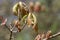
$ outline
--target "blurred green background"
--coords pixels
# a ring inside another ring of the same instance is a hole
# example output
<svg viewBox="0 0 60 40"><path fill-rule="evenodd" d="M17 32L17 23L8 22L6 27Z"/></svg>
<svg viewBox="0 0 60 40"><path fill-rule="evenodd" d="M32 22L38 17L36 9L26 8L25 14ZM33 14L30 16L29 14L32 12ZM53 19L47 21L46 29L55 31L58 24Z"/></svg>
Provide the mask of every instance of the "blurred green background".
<svg viewBox="0 0 60 40"><path fill-rule="evenodd" d="M20 1L25 2L27 4L31 1L36 2L37 1L41 1L39 2L43 5L46 5L46 11L45 12L35 13L36 16L38 21L37 20L38 26L38 28L40 33L43 32L47 32L49 30L53 31L52 32L52 34L54 34L60 31L60 0L0 0L0 16L4 16L3 17L8 19L7 25L9 25L12 20L13 22L13 20L18 18L12 14L13 12L12 13L12 8L14 4ZM13 33L14 39L15 40L34 40L34 39L36 36L36 34L34 30L30 28L26 28L28 27L24 28L25 29L18 33ZM9 37L10 33L7 28L3 27L0 27L0 40L9 40ZM49 40L60 40L60 36L56 37Z"/></svg>

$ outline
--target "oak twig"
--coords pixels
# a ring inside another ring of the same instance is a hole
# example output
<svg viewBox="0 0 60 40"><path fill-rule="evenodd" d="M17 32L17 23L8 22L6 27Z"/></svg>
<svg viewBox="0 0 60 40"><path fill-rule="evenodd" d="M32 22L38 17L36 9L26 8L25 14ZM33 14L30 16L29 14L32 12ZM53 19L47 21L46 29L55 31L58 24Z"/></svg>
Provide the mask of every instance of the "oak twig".
<svg viewBox="0 0 60 40"><path fill-rule="evenodd" d="M52 38L60 35L60 32L57 33L49 37L50 38Z"/></svg>
<svg viewBox="0 0 60 40"><path fill-rule="evenodd" d="M7 28L9 27L5 24L6 28L10 31L10 37L9 40L13 39L12 38L12 34L13 35L11 30L9 29L11 28Z"/></svg>
<svg viewBox="0 0 60 40"><path fill-rule="evenodd" d="M10 31L10 39L9 40L13 39L12 38L12 31Z"/></svg>

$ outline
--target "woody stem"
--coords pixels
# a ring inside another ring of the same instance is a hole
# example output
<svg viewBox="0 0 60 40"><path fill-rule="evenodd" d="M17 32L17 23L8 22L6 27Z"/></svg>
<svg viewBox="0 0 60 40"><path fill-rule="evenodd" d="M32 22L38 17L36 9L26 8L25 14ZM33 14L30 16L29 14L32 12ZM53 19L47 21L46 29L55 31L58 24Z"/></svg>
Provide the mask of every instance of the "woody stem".
<svg viewBox="0 0 60 40"><path fill-rule="evenodd" d="M55 34L49 37L49 38L53 38L60 35L60 32L59 32Z"/></svg>
<svg viewBox="0 0 60 40"><path fill-rule="evenodd" d="M10 31L10 39L8 40L12 40L12 31Z"/></svg>

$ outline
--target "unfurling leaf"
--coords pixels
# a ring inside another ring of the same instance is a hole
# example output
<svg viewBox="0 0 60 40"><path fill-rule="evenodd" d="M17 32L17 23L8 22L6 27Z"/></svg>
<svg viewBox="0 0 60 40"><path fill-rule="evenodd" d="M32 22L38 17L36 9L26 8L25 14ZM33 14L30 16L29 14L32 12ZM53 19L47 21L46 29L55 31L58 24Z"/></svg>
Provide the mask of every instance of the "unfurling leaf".
<svg viewBox="0 0 60 40"><path fill-rule="evenodd" d="M34 11L34 3L33 2L29 2L29 11L32 12Z"/></svg>
<svg viewBox="0 0 60 40"><path fill-rule="evenodd" d="M27 24L29 28L32 24L31 14L30 12L27 19Z"/></svg>
<svg viewBox="0 0 60 40"><path fill-rule="evenodd" d="M41 8L41 6L40 2L36 2L34 8L35 13L36 12L40 12Z"/></svg>
<svg viewBox="0 0 60 40"><path fill-rule="evenodd" d="M18 32L21 32L21 28L19 26L18 28Z"/></svg>
<svg viewBox="0 0 60 40"><path fill-rule="evenodd" d="M49 38L51 35L51 31L48 31L46 34L46 38Z"/></svg>
<svg viewBox="0 0 60 40"><path fill-rule="evenodd" d="M38 29L36 17L33 13L29 13L27 20L27 24L29 28L30 27L32 26L32 30L33 28L38 34Z"/></svg>
<svg viewBox="0 0 60 40"><path fill-rule="evenodd" d="M2 19L2 23L1 24L2 26L6 24L7 20L7 17L6 19Z"/></svg>
<svg viewBox="0 0 60 40"><path fill-rule="evenodd" d="M45 38L45 34L43 32L41 35L41 39L44 39Z"/></svg>
<svg viewBox="0 0 60 40"><path fill-rule="evenodd" d="M27 8L26 7L25 3L21 2L19 2L15 4L12 9L13 9L13 14L16 16L18 16L18 13L22 15L22 17L26 14L30 13L29 12ZM18 11L19 9L19 13Z"/></svg>
<svg viewBox="0 0 60 40"><path fill-rule="evenodd" d="M18 6L20 4L16 3L13 7L12 9L13 13L13 14L17 16L18 12L17 14Z"/></svg>
<svg viewBox="0 0 60 40"><path fill-rule="evenodd" d="M37 23L33 29L36 30L34 31L38 33L38 28Z"/></svg>
<svg viewBox="0 0 60 40"><path fill-rule="evenodd" d="M41 36L42 35L38 34L35 39L36 40L41 40Z"/></svg>
<svg viewBox="0 0 60 40"><path fill-rule="evenodd" d="M32 23L32 20L28 18L27 21L28 27L30 27Z"/></svg>
<svg viewBox="0 0 60 40"><path fill-rule="evenodd" d="M36 40L48 40L48 39L51 35L51 31L49 31L45 34L46 33L38 34L35 39Z"/></svg>

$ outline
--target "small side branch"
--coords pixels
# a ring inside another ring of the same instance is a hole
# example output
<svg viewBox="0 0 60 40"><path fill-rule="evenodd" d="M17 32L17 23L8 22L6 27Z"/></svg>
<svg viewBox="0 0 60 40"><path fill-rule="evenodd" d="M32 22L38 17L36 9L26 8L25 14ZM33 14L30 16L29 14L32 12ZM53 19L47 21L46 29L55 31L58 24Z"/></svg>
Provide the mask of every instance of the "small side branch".
<svg viewBox="0 0 60 40"><path fill-rule="evenodd" d="M55 34L50 36L50 33L48 31L46 35L44 34L38 34L35 39L36 40L47 40L55 37L60 35L60 32L59 32Z"/></svg>
<svg viewBox="0 0 60 40"><path fill-rule="evenodd" d="M9 40L12 40L12 37L13 33L10 29L10 27L9 29L7 25L5 25L6 27L10 32L10 36Z"/></svg>
<svg viewBox="0 0 60 40"><path fill-rule="evenodd" d="M10 27L9 29L8 27L5 23L5 27L10 31Z"/></svg>
<svg viewBox="0 0 60 40"><path fill-rule="evenodd" d="M49 38L53 38L60 35L60 32L59 32L55 34L49 37Z"/></svg>
<svg viewBox="0 0 60 40"><path fill-rule="evenodd" d="M22 31L25 27L27 23L26 22L23 26L23 28L21 29Z"/></svg>
<svg viewBox="0 0 60 40"><path fill-rule="evenodd" d="M12 31L10 31L10 39L9 40L13 39L12 38Z"/></svg>

